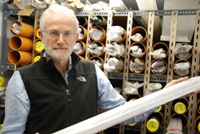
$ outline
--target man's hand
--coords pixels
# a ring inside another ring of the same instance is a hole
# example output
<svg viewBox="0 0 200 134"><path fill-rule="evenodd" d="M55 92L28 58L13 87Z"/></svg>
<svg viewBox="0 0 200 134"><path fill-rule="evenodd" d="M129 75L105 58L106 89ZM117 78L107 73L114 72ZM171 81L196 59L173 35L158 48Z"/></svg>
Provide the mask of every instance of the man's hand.
<svg viewBox="0 0 200 134"><path fill-rule="evenodd" d="M184 77L174 80L171 81L167 84L166 85L164 88L169 87L173 85L177 84L183 81L188 80L188 79L187 75L186 77Z"/></svg>
<svg viewBox="0 0 200 134"><path fill-rule="evenodd" d="M187 75L186 77L178 78L180 79L173 80L167 84L166 85L164 88L169 87L173 85L177 84L186 80L188 80L188 79ZM191 93L187 95L187 96L191 95L195 93L200 93L200 86L199 89L194 92Z"/></svg>

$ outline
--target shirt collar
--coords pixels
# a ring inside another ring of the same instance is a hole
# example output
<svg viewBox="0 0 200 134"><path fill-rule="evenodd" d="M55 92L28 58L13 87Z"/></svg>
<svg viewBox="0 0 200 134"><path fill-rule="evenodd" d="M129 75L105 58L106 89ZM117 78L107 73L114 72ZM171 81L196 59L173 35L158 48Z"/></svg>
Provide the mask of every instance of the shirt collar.
<svg viewBox="0 0 200 134"><path fill-rule="evenodd" d="M72 67L72 57L70 56L69 62L68 69L66 73L70 71ZM53 58L47 57L46 56L46 55L45 51L43 54L43 57L46 57L46 58L47 63L48 63L53 60L51 59Z"/></svg>

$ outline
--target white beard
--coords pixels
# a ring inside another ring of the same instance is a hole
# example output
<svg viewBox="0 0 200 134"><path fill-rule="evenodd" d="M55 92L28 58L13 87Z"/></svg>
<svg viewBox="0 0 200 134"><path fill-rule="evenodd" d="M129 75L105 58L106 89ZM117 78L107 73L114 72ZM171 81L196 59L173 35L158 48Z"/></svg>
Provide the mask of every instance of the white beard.
<svg viewBox="0 0 200 134"><path fill-rule="evenodd" d="M59 61L65 60L70 57L70 56L72 52L74 50L69 47L66 49L66 53L61 52L51 49L53 48L47 47L46 46L45 50L48 55L53 59Z"/></svg>

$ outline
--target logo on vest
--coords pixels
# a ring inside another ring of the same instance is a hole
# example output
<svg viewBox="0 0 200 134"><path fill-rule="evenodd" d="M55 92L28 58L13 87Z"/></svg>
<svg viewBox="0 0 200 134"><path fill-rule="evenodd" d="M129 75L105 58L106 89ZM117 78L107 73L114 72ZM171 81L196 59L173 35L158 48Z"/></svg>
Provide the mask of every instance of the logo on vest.
<svg viewBox="0 0 200 134"><path fill-rule="evenodd" d="M78 76L77 79L82 82L86 82L86 81L85 77L81 76Z"/></svg>

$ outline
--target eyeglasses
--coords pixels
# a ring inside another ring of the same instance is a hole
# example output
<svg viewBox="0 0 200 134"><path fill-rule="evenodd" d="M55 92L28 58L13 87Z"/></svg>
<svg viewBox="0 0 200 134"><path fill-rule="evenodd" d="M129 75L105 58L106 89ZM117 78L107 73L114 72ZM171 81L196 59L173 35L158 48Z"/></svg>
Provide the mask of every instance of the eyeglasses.
<svg viewBox="0 0 200 134"><path fill-rule="evenodd" d="M46 33L47 33L49 37L55 38L59 38L60 34L62 34L63 38L68 39L66 38L74 37L72 36L76 34L76 33L65 31L65 32L51 31L42 31Z"/></svg>

